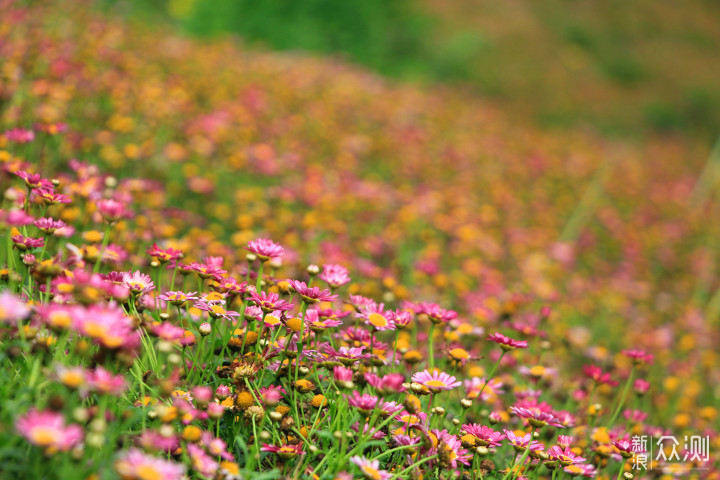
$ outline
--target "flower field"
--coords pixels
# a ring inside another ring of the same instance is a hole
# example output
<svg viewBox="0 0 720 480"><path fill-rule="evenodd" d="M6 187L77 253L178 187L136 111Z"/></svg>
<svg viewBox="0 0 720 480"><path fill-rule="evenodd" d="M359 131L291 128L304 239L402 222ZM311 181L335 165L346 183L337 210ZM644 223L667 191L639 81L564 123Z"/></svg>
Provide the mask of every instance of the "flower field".
<svg viewBox="0 0 720 480"><path fill-rule="evenodd" d="M672 137L629 146L585 133L540 131L479 100L442 87L425 88L393 82L338 61L247 50L225 40L198 43L167 31L99 15L82 2L59 6L0 0L0 226L0 478L125 479L426 479L697 478L718 478L719 317L720 307L717 182L719 153Z"/></svg>

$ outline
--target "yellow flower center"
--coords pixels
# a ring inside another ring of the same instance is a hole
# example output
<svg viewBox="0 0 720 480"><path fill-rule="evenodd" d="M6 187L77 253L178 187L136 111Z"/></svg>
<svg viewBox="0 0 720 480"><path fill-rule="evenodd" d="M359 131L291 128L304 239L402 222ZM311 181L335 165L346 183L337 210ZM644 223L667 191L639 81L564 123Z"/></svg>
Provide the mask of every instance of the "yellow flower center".
<svg viewBox="0 0 720 480"><path fill-rule="evenodd" d="M360 468L366 477L366 478L374 480L380 480L382 477L379 471L371 466L365 465Z"/></svg>
<svg viewBox="0 0 720 480"><path fill-rule="evenodd" d="M58 432L54 429L41 426L33 428L30 434L31 442L39 446L48 446L54 443L57 437Z"/></svg>
<svg viewBox="0 0 720 480"><path fill-rule="evenodd" d="M436 380L434 379L429 381L425 382L425 386L429 387L442 388L447 386L447 384L440 380Z"/></svg>
<svg viewBox="0 0 720 480"><path fill-rule="evenodd" d="M377 313L371 313L368 317L368 321L374 326L378 328L383 327L388 325L388 322L386 318L382 315Z"/></svg>
<svg viewBox="0 0 720 480"><path fill-rule="evenodd" d="M137 478L141 480L163 480L162 473L155 467L151 465L141 465L136 469L137 474Z"/></svg>

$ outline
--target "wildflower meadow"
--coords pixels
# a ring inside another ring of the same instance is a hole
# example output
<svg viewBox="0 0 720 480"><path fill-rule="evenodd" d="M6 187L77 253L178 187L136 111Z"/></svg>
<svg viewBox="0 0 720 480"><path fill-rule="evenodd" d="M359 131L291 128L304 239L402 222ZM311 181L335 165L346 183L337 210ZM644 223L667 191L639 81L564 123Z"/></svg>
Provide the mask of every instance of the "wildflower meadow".
<svg viewBox="0 0 720 480"><path fill-rule="evenodd" d="M533 480L670 478L717 479L719 475L720 315L720 205L717 195L720 153L673 135L635 143L612 140L588 131L545 132L476 97L441 85L426 87L388 79L336 59L247 49L227 39L196 41L166 28L114 17L89 8L89 2L0 2L0 479L126 480L235 479L460 479Z"/></svg>

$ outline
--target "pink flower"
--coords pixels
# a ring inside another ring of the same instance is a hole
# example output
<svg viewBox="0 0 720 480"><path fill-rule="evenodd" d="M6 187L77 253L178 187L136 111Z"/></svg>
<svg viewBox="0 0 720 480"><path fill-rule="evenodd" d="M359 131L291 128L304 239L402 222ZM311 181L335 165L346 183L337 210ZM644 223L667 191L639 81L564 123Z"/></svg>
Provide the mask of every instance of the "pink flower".
<svg viewBox="0 0 720 480"><path fill-rule="evenodd" d="M288 280L288 282L292 288L294 290L299 294L305 303L312 304L320 302L331 301L337 299L339 295L334 295L328 290L322 290L318 287L310 287L304 282L296 280Z"/></svg>
<svg viewBox="0 0 720 480"><path fill-rule="evenodd" d="M4 132L3 135L7 141L15 143L23 144L32 142L35 138L35 134L33 130L17 127L12 129L11 129Z"/></svg>
<svg viewBox="0 0 720 480"><path fill-rule="evenodd" d="M184 477L186 469L184 465L148 455L137 449L132 449L121 454L115 464L115 469L120 476L126 480L146 480L149 478L154 478L166 480L180 480Z"/></svg>
<svg viewBox="0 0 720 480"><path fill-rule="evenodd" d="M554 446L547 450L548 455L552 461L557 461L560 465L565 466L584 462L586 459L577 455L567 446L563 448L560 446Z"/></svg>
<svg viewBox="0 0 720 480"><path fill-rule="evenodd" d="M122 374L114 375L110 372L102 367L98 366L93 372L88 373L87 382L91 389L100 393L118 396L124 392L127 387L127 384L123 375Z"/></svg>
<svg viewBox="0 0 720 480"><path fill-rule="evenodd" d="M283 445L277 446L264 443L262 447L261 446L261 451L274 453L280 457L286 459L293 458L298 455L303 455L305 452L302 451L302 444L288 445Z"/></svg>
<svg viewBox="0 0 720 480"><path fill-rule="evenodd" d="M521 341L512 339L503 335L499 333L492 333L487 339L500 345L501 348L506 351L512 350L516 348L527 348L528 344L526 341Z"/></svg>
<svg viewBox="0 0 720 480"><path fill-rule="evenodd" d="M562 448L568 448L571 444L573 440L572 436L559 435L557 441L558 445Z"/></svg>
<svg viewBox="0 0 720 480"><path fill-rule="evenodd" d="M12 240L14 244L14 248L22 252L35 248L42 248L45 244L45 238L36 238L28 237L21 235L12 236Z"/></svg>
<svg viewBox="0 0 720 480"><path fill-rule="evenodd" d="M415 307L416 314L425 314L432 322L437 324L442 323L447 323L457 317L457 312L451 310L447 310L434 303L422 302Z"/></svg>
<svg viewBox="0 0 720 480"><path fill-rule="evenodd" d="M346 268L340 265L334 264L327 264L323 266L323 270L319 277L320 279L324 281L333 289L335 289L350 282L351 279Z"/></svg>
<svg viewBox="0 0 720 480"><path fill-rule="evenodd" d="M564 428L560 420L551 413L546 411L542 411L536 408L528 409L530 408L516 407L510 407L510 411L522 418L527 419L530 424L534 427L541 427L546 425Z"/></svg>
<svg viewBox="0 0 720 480"><path fill-rule="evenodd" d="M64 204L71 203L71 199L69 196L55 192L54 188L40 188L33 190L33 195L34 195L42 199L45 204L48 205Z"/></svg>
<svg viewBox="0 0 720 480"><path fill-rule="evenodd" d="M349 405L356 408L363 414L368 415L374 410L378 403L379 397L368 394L361 394L357 391L353 391L352 396L344 395L347 400Z"/></svg>
<svg viewBox="0 0 720 480"><path fill-rule="evenodd" d="M395 330L395 325L393 319L393 315L388 315L384 310L384 304L375 304L374 302L364 307L361 307L357 317L365 320L365 324L371 326L374 331Z"/></svg>
<svg viewBox="0 0 720 480"><path fill-rule="evenodd" d="M285 253L283 247L269 239L261 238L249 242L247 248L245 249L253 253L262 261L266 261L272 258L276 258L281 256Z"/></svg>
<svg viewBox="0 0 720 480"><path fill-rule="evenodd" d="M24 180L25 184L28 189L50 189L54 188L52 182L46 179L43 179L40 174L31 174L25 171L16 171L14 174Z"/></svg>
<svg viewBox="0 0 720 480"><path fill-rule="evenodd" d="M186 293L178 291L169 291L159 295L158 298L163 301L167 301L173 305L180 306L184 304L188 301L192 301L200 299L196 296L196 292L192 292Z"/></svg>
<svg viewBox="0 0 720 480"><path fill-rule="evenodd" d="M74 329L87 336L93 339L99 344L109 349L122 348L132 348L138 343L139 339L132 319L125 315L123 311L116 308L104 306L92 306L84 310L80 310L75 313L78 315L73 318L73 325Z"/></svg>
<svg viewBox="0 0 720 480"><path fill-rule="evenodd" d="M501 445L501 440L505 438L505 434L495 431L487 426L476 424L467 424L462 425L462 429L466 434L474 437L476 446L496 447Z"/></svg>
<svg viewBox="0 0 720 480"><path fill-rule="evenodd" d="M521 452L528 448L532 451L539 451L545 449L542 443L532 440L532 434L528 433L521 437L517 435L513 432L508 430L503 430L504 433L510 444L516 451Z"/></svg>
<svg viewBox="0 0 720 480"><path fill-rule="evenodd" d="M33 216L29 215L22 210L0 210L0 224L7 226L14 226L18 227L27 225L32 224L34 220Z"/></svg>
<svg viewBox="0 0 720 480"><path fill-rule="evenodd" d="M563 471L573 476L581 476L590 478L595 477L597 472L596 468L592 465L588 464L573 464L568 466L564 467Z"/></svg>
<svg viewBox="0 0 720 480"><path fill-rule="evenodd" d="M31 311L27 304L11 293L7 289L0 294L0 323L11 324L17 324L17 322L24 319L29 315Z"/></svg>
<svg viewBox="0 0 720 480"><path fill-rule="evenodd" d="M653 363L654 359L654 355L646 353L645 351L637 349L632 349L628 350L622 350L622 354L630 358L636 363L644 363L649 365Z"/></svg>
<svg viewBox="0 0 720 480"><path fill-rule="evenodd" d="M97 201L97 208L102 218L108 223L113 224L123 218L128 216L129 214L124 203L118 201L113 199L104 199Z"/></svg>
<svg viewBox="0 0 720 480"><path fill-rule="evenodd" d="M237 312L228 310L226 310L221 302L208 302L204 300L199 300L194 304L195 308L203 311L207 311L211 317L216 318L223 318L227 320L230 320L235 317L239 317L241 315Z"/></svg>
<svg viewBox="0 0 720 480"><path fill-rule="evenodd" d="M187 447L188 453L192 464L192 468L197 472L206 477L212 478L219 469L219 464L200 447L194 444L189 444Z"/></svg>
<svg viewBox="0 0 720 480"><path fill-rule="evenodd" d="M645 394L649 390L650 386L649 382L643 379L636 379L633 385L635 392L636 392L641 395Z"/></svg>
<svg viewBox="0 0 720 480"><path fill-rule="evenodd" d="M610 374L608 373L604 373L600 367L595 365L584 365L583 368L584 373L598 384L607 384L611 386L617 386L618 382L611 379Z"/></svg>
<svg viewBox="0 0 720 480"><path fill-rule="evenodd" d="M19 433L34 445L44 448L47 453L54 453L58 451L66 451L81 442L83 437L83 432L80 426L76 425L70 425L66 426L64 418L61 413L49 411L39 411L35 409L31 409L27 414L19 418L16 423L16 427Z"/></svg>
<svg viewBox="0 0 720 480"><path fill-rule="evenodd" d="M617 449L621 456L625 459L629 459L633 457L635 453L644 453L644 450L641 449L638 444L634 444L629 440L625 439L621 439L617 441L612 441L612 445Z"/></svg>
<svg viewBox="0 0 720 480"><path fill-rule="evenodd" d="M412 381L423 386L433 393L437 393L443 390L450 390L461 385L461 381L456 381L456 378L446 373L435 370L431 373L428 369L424 371L412 374Z"/></svg>
<svg viewBox="0 0 720 480"><path fill-rule="evenodd" d="M131 272L132 271L123 274L123 285L129 289L135 295L148 293L156 288L150 276L139 271Z"/></svg>
<svg viewBox="0 0 720 480"><path fill-rule="evenodd" d="M250 296L251 301L255 303L259 307L266 313L269 313L275 311L286 311L292 309L293 304L281 299L278 294L272 293L260 292L260 295L256 292L252 292Z"/></svg>
<svg viewBox="0 0 720 480"><path fill-rule="evenodd" d="M458 464L469 465L472 456L466 449L462 448L462 443L460 439L454 435L446 434L441 439L438 445L437 450L441 464L447 465L453 469L457 468Z"/></svg>
<svg viewBox="0 0 720 480"><path fill-rule="evenodd" d="M151 247L146 250L146 253L155 259L162 264L169 262L173 260L177 260L183 257L183 253L182 251L170 248L165 249L159 248L155 242Z"/></svg>
<svg viewBox="0 0 720 480"><path fill-rule="evenodd" d="M366 381L383 395L387 395L395 393L399 393L405 391L403 384L405 379L403 375L399 373L390 373L382 377L368 371L365 375Z"/></svg>
<svg viewBox="0 0 720 480"><path fill-rule="evenodd" d="M349 459L350 461L359 467L364 477L369 480L389 480L394 475L384 470L380 470L378 460L369 460L364 457L358 456L354 456Z"/></svg>
<svg viewBox="0 0 720 480"><path fill-rule="evenodd" d="M56 220L49 218L42 218L35 220L34 225L41 231L46 234L51 235L57 230L65 227L66 225L62 220Z"/></svg>

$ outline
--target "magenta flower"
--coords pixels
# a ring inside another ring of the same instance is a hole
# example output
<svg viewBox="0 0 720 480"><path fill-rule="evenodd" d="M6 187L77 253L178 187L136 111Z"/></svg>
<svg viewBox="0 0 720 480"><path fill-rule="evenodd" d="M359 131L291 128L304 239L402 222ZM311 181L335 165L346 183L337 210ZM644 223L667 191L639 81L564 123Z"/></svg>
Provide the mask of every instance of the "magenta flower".
<svg viewBox="0 0 720 480"><path fill-rule="evenodd" d="M46 453L51 454L61 451L66 451L70 449L81 442L83 438L83 432L81 427L77 425L65 425L65 420L61 413L50 411L39 411L35 409L31 409L28 413L18 419L16 425L17 431L32 444L45 449Z"/></svg>
<svg viewBox="0 0 720 480"><path fill-rule="evenodd" d="M565 466L584 462L585 458L579 456L574 453L569 447L554 446L546 450L552 461L557 461L560 465Z"/></svg>
<svg viewBox="0 0 720 480"><path fill-rule="evenodd" d="M56 220L49 218L41 218L34 221L34 225L41 231L46 234L49 235L53 234L56 230L66 227L66 224L60 220Z"/></svg>
<svg viewBox="0 0 720 480"><path fill-rule="evenodd" d="M584 373L598 384L606 384L612 386L617 386L618 382L611 379L610 374L608 373L604 373L600 367L595 365L584 365L583 368Z"/></svg>
<svg viewBox="0 0 720 480"><path fill-rule="evenodd" d="M124 273L123 278L123 285L136 295L148 293L154 290L155 286L150 276L139 271L131 272Z"/></svg>
<svg viewBox="0 0 720 480"><path fill-rule="evenodd" d="M128 216L129 214L125 204L113 199L104 199L97 201L97 205L98 211L103 219L109 224L113 224L117 222L121 219Z"/></svg>
<svg viewBox="0 0 720 480"><path fill-rule="evenodd" d="M630 440L624 439L616 441L612 441L612 445L616 448L621 456L625 459L629 459L633 457L635 453L644 453L644 449L643 451L638 444L633 444Z"/></svg>
<svg viewBox="0 0 720 480"><path fill-rule="evenodd" d="M348 402L350 406L354 407L359 410L362 414L369 415L374 410L378 403L379 397L368 394L361 394L357 391L353 391L352 396L344 395Z"/></svg>
<svg viewBox="0 0 720 480"><path fill-rule="evenodd" d="M537 428L548 425L557 427L564 428L559 418L555 417L552 413L535 408L532 409L514 406L510 407L510 411L522 418L526 419L530 425Z"/></svg>
<svg viewBox="0 0 720 480"><path fill-rule="evenodd" d="M29 306L7 290L4 290L0 295L0 323L11 324L17 324L17 322L26 318L30 314L31 310Z"/></svg>
<svg viewBox="0 0 720 480"><path fill-rule="evenodd" d="M384 304L377 304L373 303L361 308L356 317L364 319L364 323L371 326L376 331L395 330L395 325L393 320L394 314L387 315L392 311L384 312Z"/></svg>
<svg viewBox="0 0 720 480"><path fill-rule="evenodd" d="M253 302L266 313L269 313L275 311L286 311L293 308L293 304L281 299L278 294L272 293L267 293L263 291L258 294L257 292L252 292L249 299Z"/></svg>
<svg viewBox="0 0 720 480"><path fill-rule="evenodd" d="M42 178L40 174L32 174L28 172L24 171L17 171L13 173L24 181L27 188L32 190L37 189L52 189L53 185L51 181Z"/></svg>
<svg viewBox="0 0 720 480"><path fill-rule="evenodd" d="M544 445L537 441L532 441L532 434L528 433L521 437L517 435L513 432L508 430L503 430L504 433L511 446L518 452L522 452L528 448L532 451L539 451L544 450Z"/></svg>
<svg viewBox="0 0 720 480"><path fill-rule="evenodd" d="M492 341L500 345L500 346L504 351L508 351L512 350L516 348L527 348L529 344L525 341L514 340L499 333L492 333L488 338L488 340Z"/></svg>
<svg viewBox="0 0 720 480"><path fill-rule="evenodd" d="M462 429L466 434L474 437L476 446L497 447L501 445L501 441L506 437L503 433L497 432L486 426L478 424L462 424Z"/></svg>
<svg viewBox="0 0 720 480"><path fill-rule="evenodd" d="M349 460L359 467L364 477L369 480L389 480L393 475L386 471L379 468L379 460L370 460L360 456L353 456Z"/></svg>
<svg viewBox="0 0 720 480"><path fill-rule="evenodd" d="M278 446L264 443L262 447L261 446L261 451L274 453L280 457L285 459L289 459L305 453L302 449L302 444L290 445L286 444Z"/></svg>
<svg viewBox="0 0 720 480"><path fill-rule="evenodd" d="M180 480L184 477L186 469L184 465L173 462L146 454L137 449L132 449L121 454L115 464L115 469L120 476L124 479L135 480L145 480L149 478L156 478L166 480Z"/></svg>
<svg viewBox="0 0 720 480"><path fill-rule="evenodd" d="M3 135L7 141L20 144L31 143L35 138L35 132L32 130L18 127L7 130L3 134Z"/></svg>
<svg viewBox="0 0 720 480"><path fill-rule="evenodd" d="M14 248L20 251L26 251L35 248L42 248L45 244L45 238L36 238L28 237L21 235L12 236L12 240L14 244Z"/></svg>
<svg viewBox="0 0 720 480"><path fill-rule="evenodd" d="M335 289L350 282L351 280L347 269L341 265L333 264L327 264L323 266L323 270L319 277L319 278L327 283L330 288Z"/></svg>
<svg viewBox="0 0 720 480"><path fill-rule="evenodd" d="M642 363L650 365L654 362L654 355L646 353L645 351L637 349L632 349L628 350L623 350L622 354L632 359L634 363Z"/></svg>
<svg viewBox="0 0 720 480"><path fill-rule="evenodd" d="M127 382L122 374L114 375L110 372L102 367L98 366L94 371L88 373L87 378L87 382L91 390L96 391L100 393L118 396L126 390L127 386Z"/></svg>
<svg viewBox="0 0 720 480"><path fill-rule="evenodd" d="M257 256L263 262L271 259L272 258L278 258L284 254L284 248L278 244L269 239L261 238L249 242L246 249Z"/></svg>
<svg viewBox="0 0 720 480"><path fill-rule="evenodd" d="M288 282L292 288L294 290L299 294L305 303L312 304L320 302L331 301L337 299L339 295L334 295L328 290L322 290L318 287L310 287L304 282L296 280L288 280Z"/></svg>
<svg viewBox="0 0 720 480"><path fill-rule="evenodd" d="M564 467L563 471L573 476L581 476L591 478L596 476L597 470L595 466L588 464L574 464Z"/></svg>
<svg viewBox="0 0 720 480"><path fill-rule="evenodd" d="M230 320L235 317L239 317L241 315L239 313L234 311L226 310L224 306L224 302L208 302L204 300L198 300L194 305L197 309L208 312L209 315L213 318L223 318L227 320Z"/></svg>
<svg viewBox="0 0 720 480"><path fill-rule="evenodd" d="M438 324L443 323L447 323L457 317L457 312L451 310L447 310L434 303L422 302L415 307L416 314L425 314L434 323Z"/></svg>
<svg viewBox="0 0 720 480"><path fill-rule="evenodd" d="M33 195L41 198L46 205L51 205L64 204L71 203L71 198L68 196L57 192L52 188L40 188L33 190Z"/></svg>
<svg viewBox="0 0 720 480"><path fill-rule="evenodd" d="M178 291L169 291L162 294L158 297L160 300L168 302L173 305L180 306L184 304L188 301L193 301L199 299L196 292L192 292L186 293Z"/></svg>
<svg viewBox="0 0 720 480"><path fill-rule="evenodd" d="M163 248L158 247L156 243L152 243L154 244L146 250L146 253L155 259L162 264L175 260L178 260L183 257L183 252L172 248L161 249Z"/></svg>
<svg viewBox="0 0 720 480"><path fill-rule="evenodd" d="M412 376L412 381L421 385L428 389L432 393L437 393L444 390L450 390L461 385L461 381L456 381L456 378L446 373L435 370L431 373L428 369L422 372L414 373Z"/></svg>

